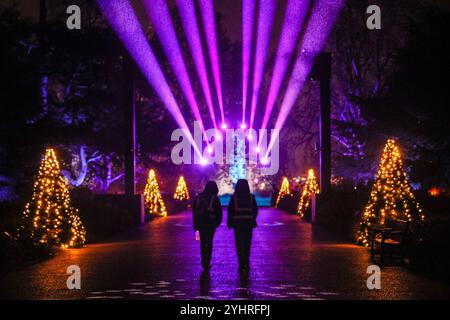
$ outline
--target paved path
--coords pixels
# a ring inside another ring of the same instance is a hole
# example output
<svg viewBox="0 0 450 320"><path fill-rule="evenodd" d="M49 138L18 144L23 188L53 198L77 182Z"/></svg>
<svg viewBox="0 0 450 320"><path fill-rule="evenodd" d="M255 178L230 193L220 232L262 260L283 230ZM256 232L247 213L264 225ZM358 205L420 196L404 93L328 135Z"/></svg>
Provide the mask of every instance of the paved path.
<svg viewBox="0 0 450 320"><path fill-rule="evenodd" d="M367 249L353 245L337 242L324 231L283 212L273 209L260 209L259 226L255 231L251 258L252 268L249 278L241 278L237 272L237 264L232 233L223 224L218 230L215 240L212 268L209 274L203 273L199 263L199 244L194 239L190 213L186 212L153 221L140 229L123 236L115 242L88 245L81 249L65 250L53 258L4 277L0 281L0 298L53 299L81 298L86 299L306 299L403 299L450 298L450 288L443 284L420 277L398 266L387 266L382 269L382 290L369 291L366 286L366 268L371 264ZM79 265L82 273L82 290L66 290L66 268L70 265Z"/></svg>

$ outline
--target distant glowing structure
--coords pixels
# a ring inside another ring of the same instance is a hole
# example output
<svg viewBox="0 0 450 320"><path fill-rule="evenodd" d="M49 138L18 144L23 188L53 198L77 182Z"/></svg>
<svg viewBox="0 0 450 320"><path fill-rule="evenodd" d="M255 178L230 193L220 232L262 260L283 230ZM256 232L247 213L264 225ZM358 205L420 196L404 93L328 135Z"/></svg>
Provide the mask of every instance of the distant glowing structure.
<svg viewBox="0 0 450 320"><path fill-rule="evenodd" d="M43 160L40 166L38 175L35 183L31 202L27 203L23 215L23 223L19 231L23 234L24 230L29 235L35 245L46 247L59 246L65 248L70 248L82 246L85 241L86 232L76 209L72 207L69 192L63 177L60 172L60 168L54 149L47 149Z"/></svg>
<svg viewBox="0 0 450 320"><path fill-rule="evenodd" d="M145 199L145 206L149 213L162 216L167 216L167 213L165 205L160 192L159 187L155 173L155 172L152 168L149 172L149 174L147 182L144 193Z"/></svg>
<svg viewBox="0 0 450 320"><path fill-rule="evenodd" d="M290 190L289 181L285 176L282 181L282 184L278 195L276 200L275 207L278 207L279 204L282 199L287 195L291 195Z"/></svg>
<svg viewBox="0 0 450 320"><path fill-rule="evenodd" d="M384 225L386 221L398 219L406 220L410 222L416 222L423 221L425 217L411 190L398 147L394 139L389 139L384 148L376 179L371 192L369 201L364 211L357 238L359 243L366 246L368 245L368 232L367 227L374 224Z"/></svg>
<svg viewBox="0 0 450 320"><path fill-rule="evenodd" d="M229 170L229 174L232 184L235 185L239 179L246 179L247 172L246 167L246 152L245 148L246 148L244 139L236 138L236 144L235 153L233 156L233 162L230 166Z"/></svg>
<svg viewBox="0 0 450 320"><path fill-rule="evenodd" d="M173 198L176 200L182 201L186 200L190 200L190 197L186 182L183 176L181 176L178 181L178 182Z"/></svg>
<svg viewBox="0 0 450 320"><path fill-rule="evenodd" d="M297 210L297 214L302 218L306 212L310 204L312 196L319 193L319 186L313 169L308 170L308 175L302 192Z"/></svg>

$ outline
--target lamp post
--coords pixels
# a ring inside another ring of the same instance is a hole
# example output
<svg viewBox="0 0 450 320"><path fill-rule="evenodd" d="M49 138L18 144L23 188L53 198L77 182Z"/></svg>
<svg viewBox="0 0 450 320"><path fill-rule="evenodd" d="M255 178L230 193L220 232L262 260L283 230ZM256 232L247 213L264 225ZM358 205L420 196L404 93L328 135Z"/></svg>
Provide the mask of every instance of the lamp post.
<svg viewBox="0 0 450 320"><path fill-rule="evenodd" d="M316 58L315 63L311 72L310 77L314 80L318 80L320 83L320 124L319 122L320 130L319 145L320 163L320 181L319 179L321 194L326 195L330 192L331 186L331 60L332 58L330 52L321 52Z"/></svg>
<svg viewBox="0 0 450 320"><path fill-rule="evenodd" d="M136 194L135 184L136 148L136 109L134 77L134 65L130 57L127 54L124 58L124 93L125 133L126 138L125 145L125 194L131 198Z"/></svg>

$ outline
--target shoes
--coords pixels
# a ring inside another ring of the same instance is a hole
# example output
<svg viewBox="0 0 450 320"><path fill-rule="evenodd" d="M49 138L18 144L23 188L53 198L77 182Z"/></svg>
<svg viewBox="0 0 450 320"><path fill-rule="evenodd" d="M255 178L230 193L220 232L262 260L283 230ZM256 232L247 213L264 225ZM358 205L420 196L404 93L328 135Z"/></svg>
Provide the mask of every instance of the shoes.
<svg viewBox="0 0 450 320"><path fill-rule="evenodd" d="M202 266L204 270L210 270L211 266L210 267L210 263L206 262L202 262Z"/></svg>
<svg viewBox="0 0 450 320"><path fill-rule="evenodd" d="M238 272L242 274L247 274L249 273L250 269L249 265L240 265L238 269Z"/></svg>

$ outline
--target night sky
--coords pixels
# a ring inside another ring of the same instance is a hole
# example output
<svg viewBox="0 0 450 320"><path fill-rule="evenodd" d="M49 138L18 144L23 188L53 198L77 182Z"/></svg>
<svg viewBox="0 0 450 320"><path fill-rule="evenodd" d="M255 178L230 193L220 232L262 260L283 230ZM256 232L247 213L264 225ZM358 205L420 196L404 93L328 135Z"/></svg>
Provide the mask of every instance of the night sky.
<svg viewBox="0 0 450 320"><path fill-rule="evenodd" d="M235 40L240 40L241 36L241 14L242 0L215 0L215 9L224 16L224 25L231 38ZM28 16L37 19L39 11L39 0L2 0L4 5L9 5L17 3L25 16ZM411 0L413 1L434 3L446 10L450 10L450 1L446 0ZM284 5L278 5L275 24L275 32L278 32L281 27ZM174 0L169 0L169 5L174 6ZM278 0L278 2L284 4L287 0ZM137 0L132 0L132 2L137 3ZM143 11L142 14L146 14ZM52 0L49 0L50 3ZM374 4L376 4L375 0Z"/></svg>

